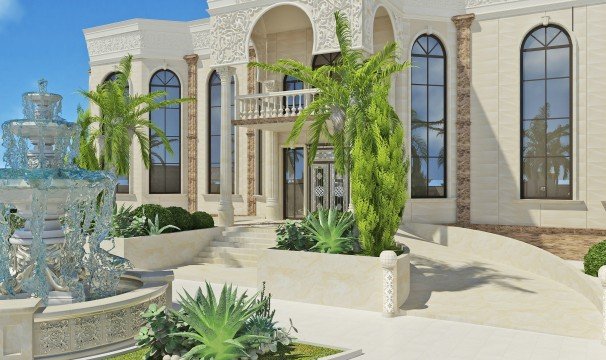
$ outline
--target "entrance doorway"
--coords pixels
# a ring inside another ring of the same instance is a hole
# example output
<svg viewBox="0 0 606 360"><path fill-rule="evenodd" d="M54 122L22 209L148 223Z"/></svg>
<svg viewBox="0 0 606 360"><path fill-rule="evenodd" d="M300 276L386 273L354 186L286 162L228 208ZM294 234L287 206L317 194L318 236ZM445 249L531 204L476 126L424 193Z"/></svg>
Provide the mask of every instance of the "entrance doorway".
<svg viewBox="0 0 606 360"><path fill-rule="evenodd" d="M289 219L303 219L305 215L305 210L304 203L305 199L304 194L304 173L305 169L304 150L303 148L291 148L283 150L284 172L284 218Z"/></svg>
<svg viewBox="0 0 606 360"><path fill-rule="evenodd" d="M311 212L321 209L333 208L342 211L346 211L349 206L349 181L347 176L338 174L335 169L333 148L319 148L314 162L311 166L310 170L311 194L310 208Z"/></svg>

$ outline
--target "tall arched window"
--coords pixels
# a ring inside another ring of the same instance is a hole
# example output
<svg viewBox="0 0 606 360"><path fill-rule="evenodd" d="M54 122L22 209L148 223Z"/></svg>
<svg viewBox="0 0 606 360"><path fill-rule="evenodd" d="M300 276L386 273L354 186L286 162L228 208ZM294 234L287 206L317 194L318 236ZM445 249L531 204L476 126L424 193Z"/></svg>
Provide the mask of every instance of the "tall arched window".
<svg viewBox="0 0 606 360"><path fill-rule="evenodd" d="M523 42L521 58L522 75L521 138L521 197L527 199L572 199L572 153L571 149L572 137L572 48L570 38L566 31L558 26L551 25L537 27L527 35Z"/></svg>
<svg viewBox="0 0 606 360"><path fill-rule="evenodd" d="M208 172L209 174L209 194L220 194L220 162L221 140L221 80L218 73L214 70L209 80L209 164ZM232 175L235 175L235 127L232 126L231 136L232 148ZM235 79L232 77L231 86L231 92L232 96L231 103L231 113L233 121L235 115ZM232 185L235 192L235 176L232 176Z"/></svg>
<svg viewBox="0 0 606 360"><path fill-rule="evenodd" d="M129 194L130 192L129 179L129 175L121 175L117 177L117 182L116 192L119 194ZM118 72L112 72L104 79L103 83L110 81L115 81L120 73ZM129 95L129 85L125 89L125 95Z"/></svg>
<svg viewBox="0 0 606 360"><path fill-rule="evenodd" d="M150 115L150 120L166 134L172 150L172 155L152 131L150 131L150 156L151 164L150 168L149 189L150 194L176 194L181 193L181 108L180 104L176 104L153 111ZM176 74L169 70L160 70L153 75L150 84L150 92L160 91L164 91L168 94L160 100L168 99L179 99L181 96L181 87L180 82Z"/></svg>
<svg viewBox="0 0 606 360"><path fill-rule="evenodd" d="M413 198L439 198L447 196L446 187L446 136L447 126L446 99L447 95L446 76L446 56L444 48L440 40L432 35L421 35L414 43L412 51L411 112L411 190Z"/></svg>
<svg viewBox="0 0 606 360"><path fill-rule="evenodd" d="M284 77L283 84L283 90L287 91L304 90L304 82L292 76L288 75ZM291 109L294 113L298 113L298 109L304 106L304 100L302 95L298 95L293 97L289 96L283 99L285 109Z"/></svg>

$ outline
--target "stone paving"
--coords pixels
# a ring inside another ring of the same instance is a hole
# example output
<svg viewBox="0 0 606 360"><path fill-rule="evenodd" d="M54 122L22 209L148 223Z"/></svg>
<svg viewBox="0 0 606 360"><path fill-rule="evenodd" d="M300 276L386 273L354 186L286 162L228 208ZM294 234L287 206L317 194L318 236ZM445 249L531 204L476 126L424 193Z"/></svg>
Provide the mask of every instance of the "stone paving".
<svg viewBox="0 0 606 360"><path fill-rule="evenodd" d="M299 330L298 339L315 343L350 349L363 349L364 355L355 359L376 360L538 360L595 360L606 359L606 346L601 345L600 341L539 333L412 316L401 316L391 319L385 318L377 313L284 301L273 299L272 304L277 311L276 315L281 324L287 324L290 317ZM175 300L178 293L184 289L193 292L201 285L198 281L176 280L174 286ZM216 285L214 289L219 290L221 285ZM247 289L252 293L256 289Z"/></svg>

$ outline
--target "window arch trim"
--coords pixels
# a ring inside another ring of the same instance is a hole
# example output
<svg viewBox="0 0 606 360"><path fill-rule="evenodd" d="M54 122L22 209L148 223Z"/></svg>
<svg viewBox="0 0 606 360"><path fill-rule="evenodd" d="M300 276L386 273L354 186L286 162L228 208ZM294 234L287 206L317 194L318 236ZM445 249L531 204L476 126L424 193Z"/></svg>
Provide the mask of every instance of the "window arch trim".
<svg viewBox="0 0 606 360"><path fill-rule="evenodd" d="M520 45L520 142L519 147L520 175L519 179L520 189L519 195L521 199L537 200L573 200L575 183L574 178L574 160L575 156L574 147L574 54L574 43L569 31L563 26L556 24L538 25L528 31ZM524 180L525 174L525 131L524 127L526 122L536 121L536 117L528 120L525 115L525 83L535 81L545 81L545 97L544 106L548 105L548 80L562 80L568 79L567 85L568 99L568 111L565 118L552 117L547 114L545 119L539 121L548 121L568 118L568 146L567 155L554 155L550 156L547 152L547 132L545 140L546 146L544 155L536 158L545 158L545 196L529 196L525 191ZM549 196L548 167L550 158L565 158L569 156L568 182L569 194L565 196ZM549 77L548 54L549 50L568 49L568 57L567 76L561 76ZM545 56L543 65L544 77L526 79L525 54L544 50ZM537 31L545 28L545 37L544 41L534 36ZM550 39L548 37L548 29L554 29L560 31ZM556 42L562 33L567 43L561 44L560 40ZM528 41L533 42L531 47L527 46ZM537 46L537 42L542 46Z"/></svg>
<svg viewBox="0 0 606 360"><path fill-rule="evenodd" d="M443 123L441 135L437 132L434 136L441 136L442 154L435 155L431 155L430 146L430 125L424 125L426 132L425 143L425 152L428 156L413 156L413 144L414 140L411 138L411 167L415 158L425 162L426 169L425 180L425 194L415 194L414 183L414 178L409 179L411 182L410 191L411 198L421 199L426 198L447 198L449 189L448 182L448 137L449 133L448 120L449 120L448 111L449 102L448 97L448 53L443 41L436 34L420 33L414 40L409 48L412 59L417 58L427 59L427 65L425 71L424 82L417 82L414 76L415 68L411 68L410 75L410 104L411 118L410 122L411 136L413 136L415 122L412 116L412 112L415 108L414 97L414 86L422 86L426 87L426 92L423 98L425 102L425 113L426 120L420 121L429 124L437 121L429 119L430 97L430 88L443 87L441 92L443 109L442 110ZM437 161L437 169L442 168L442 186L430 186L431 180L430 175L430 160ZM435 77L430 75L429 59L443 59L443 66L439 67L441 74L440 81L432 82ZM427 39L425 46L421 46L420 40ZM431 46L427 46L431 38L432 42ZM411 176L414 176L413 169L410 170ZM440 194L439 187L443 188ZM422 171L422 164L420 164Z"/></svg>
<svg viewBox="0 0 606 360"><path fill-rule="evenodd" d="M173 153L177 149L179 155L176 163L170 164L178 164L178 190L172 191L167 191L166 164L166 160L168 156L165 149L164 159L165 163L164 183L164 191L154 191L152 184L152 169L154 165L154 160L151 148L150 151L150 169L148 177L148 190L149 194L182 194L183 190L183 180L182 173L183 167L182 144L182 134L183 124L182 117L183 113L181 104L178 104L173 107L163 107L157 111L164 111L164 127L162 128L166 133L167 125L167 110L178 110L177 116L178 122L178 128L177 135L172 136L168 135L169 141L177 139L178 145L178 149L173 148ZM154 87L160 87L166 90L171 89L177 89L177 97L170 97L170 93L165 97L169 99L182 99L182 83L177 73L169 69L159 69L152 74L149 81L149 92L152 93ZM162 73L165 74L164 80L158 76ZM149 118L151 122L153 114L149 113ZM150 140L152 135L150 130L149 134ZM165 77L168 73L170 77Z"/></svg>

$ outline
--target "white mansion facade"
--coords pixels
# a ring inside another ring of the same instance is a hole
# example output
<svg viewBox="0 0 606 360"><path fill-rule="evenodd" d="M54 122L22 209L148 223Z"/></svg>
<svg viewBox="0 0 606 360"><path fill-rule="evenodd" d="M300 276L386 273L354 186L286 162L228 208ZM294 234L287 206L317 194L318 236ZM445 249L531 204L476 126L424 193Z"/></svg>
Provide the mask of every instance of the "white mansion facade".
<svg viewBox="0 0 606 360"><path fill-rule="evenodd" d="M197 101L155 112L150 119L166 131L174 151L172 155L159 145L152 150L152 167L146 170L135 147L130 177L121 179L118 199L128 204L158 203L218 214L221 224L231 225L234 215L253 215L269 219L298 218L319 207L348 208L348 181L334 173L331 147L322 148L316 159L308 163L305 133L294 147L284 146L295 117L317 93L297 79L247 68L248 61L274 62L281 58L293 58L316 68L338 59L333 13L340 9L350 18L355 47L372 54L389 41L397 41L402 59L412 59L414 67L395 78L391 99L407 131L407 152L411 158L409 181L410 197L403 218L409 222L514 225L606 229L606 0L208 0L210 18L191 22L178 22L136 19L84 30L90 58L90 88L112 77L121 58L130 53L134 58L130 89L134 94L163 89L172 97L192 97Z"/></svg>

